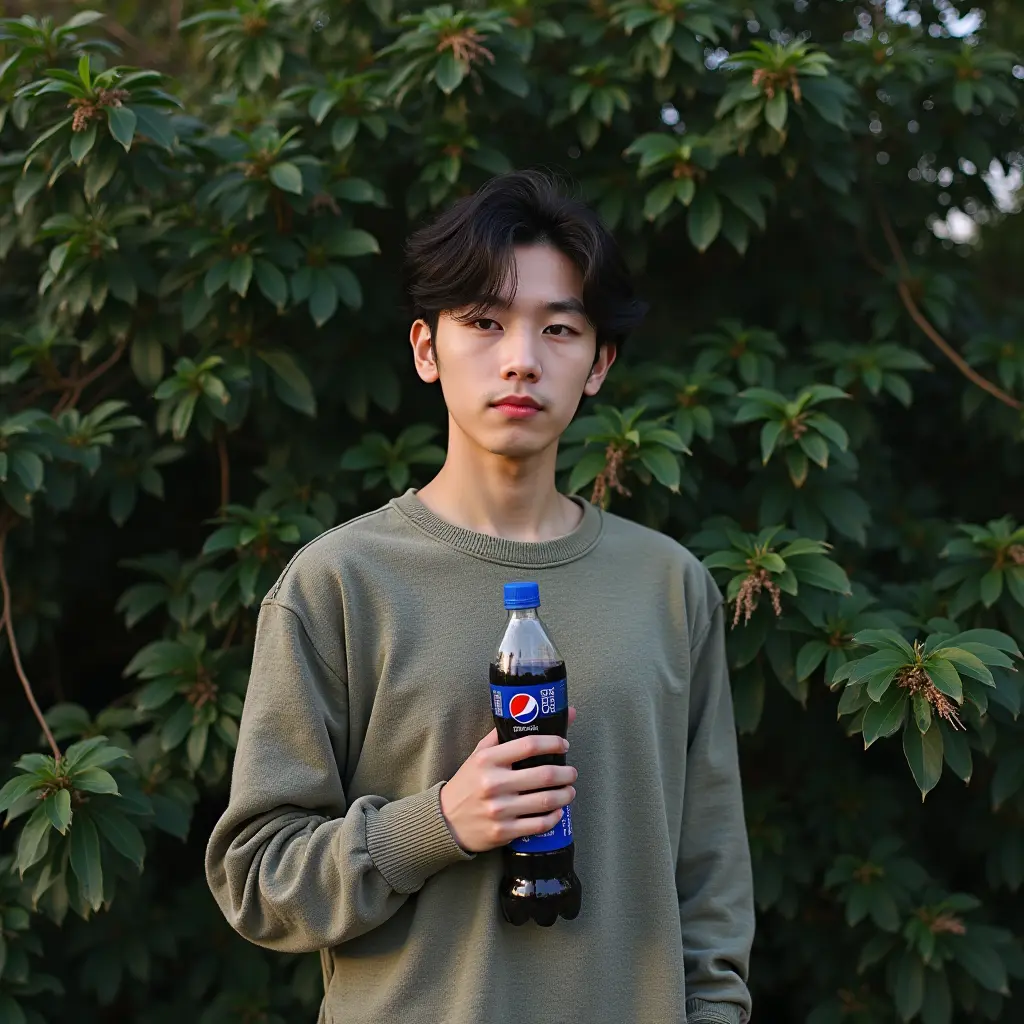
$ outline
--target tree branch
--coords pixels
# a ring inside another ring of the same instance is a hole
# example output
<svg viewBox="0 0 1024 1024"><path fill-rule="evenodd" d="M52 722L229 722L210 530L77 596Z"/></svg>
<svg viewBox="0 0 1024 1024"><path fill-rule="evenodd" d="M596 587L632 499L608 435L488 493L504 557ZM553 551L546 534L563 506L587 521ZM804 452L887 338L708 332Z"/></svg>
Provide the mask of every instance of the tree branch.
<svg viewBox="0 0 1024 1024"><path fill-rule="evenodd" d="M60 750L37 702L31 685L24 671L14 631L11 594L6 572L5 549L9 526L5 526L0 534L0 587L3 599L3 612L0 620L6 628L10 649L16 672L21 682L32 710L52 750L55 760L59 763L61 756Z"/></svg>
<svg viewBox="0 0 1024 1024"><path fill-rule="evenodd" d="M65 409L76 405L84 389L104 374L118 362L126 350L128 341L127 337L117 344L114 351L107 359L81 378L65 378L60 381L60 385L68 389L55 406L52 415L56 416Z"/></svg>
<svg viewBox="0 0 1024 1024"><path fill-rule="evenodd" d="M882 204L878 201L877 208L882 229L902 277L897 283L897 289L903 304L913 320L929 339L966 378L1004 404L1016 410L1024 409L1024 403L1016 399L973 369L939 332L923 313L915 300L909 284L912 276L907 260L895 232ZM870 264L879 270L880 264L866 252Z"/></svg>
<svg viewBox="0 0 1024 1024"><path fill-rule="evenodd" d="M216 430L216 446L219 464L220 488L220 511L223 512L230 500L230 467L229 456L226 443L226 430L219 424Z"/></svg>

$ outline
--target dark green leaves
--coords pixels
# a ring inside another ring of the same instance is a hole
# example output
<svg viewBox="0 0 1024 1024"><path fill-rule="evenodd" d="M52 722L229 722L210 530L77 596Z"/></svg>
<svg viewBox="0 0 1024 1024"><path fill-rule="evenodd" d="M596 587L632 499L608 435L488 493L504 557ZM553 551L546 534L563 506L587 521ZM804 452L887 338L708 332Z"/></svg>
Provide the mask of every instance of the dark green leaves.
<svg viewBox="0 0 1024 1024"><path fill-rule="evenodd" d="M137 124L136 114L131 108L122 106L107 108L108 123L110 135L128 151L131 147Z"/></svg>
<svg viewBox="0 0 1024 1024"><path fill-rule="evenodd" d="M918 787L921 791L923 800L927 794L937 783L941 775L943 762L943 733L935 720L927 730L922 732L919 723L908 722L903 735L904 753Z"/></svg>
<svg viewBox="0 0 1024 1024"><path fill-rule="evenodd" d="M287 162L282 162L273 165L269 171L269 179L275 186L285 192L301 195L303 191L303 184L301 171L294 164Z"/></svg>
<svg viewBox="0 0 1024 1024"><path fill-rule="evenodd" d="M722 207L717 195L708 188L697 189L696 195L690 206L687 222L688 235L692 243L699 252L704 253L719 234L722 224Z"/></svg>

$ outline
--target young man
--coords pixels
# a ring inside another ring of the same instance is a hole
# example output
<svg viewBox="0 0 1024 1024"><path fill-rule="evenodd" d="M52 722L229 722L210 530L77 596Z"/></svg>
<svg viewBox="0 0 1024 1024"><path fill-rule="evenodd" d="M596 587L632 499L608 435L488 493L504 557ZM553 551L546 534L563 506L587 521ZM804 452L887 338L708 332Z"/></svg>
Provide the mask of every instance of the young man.
<svg viewBox="0 0 1024 1024"><path fill-rule="evenodd" d="M725 652L722 598L702 564L673 540L555 490L557 441L585 395L597 394L626 336L644 312L614 241L593 213L536 172L498 176L412 237L408 249L409 291L416 315L410 338L418 375L441 386L449 415L448 459L433 481L324 534L298 552L262 605L228 808L213 832L206 859L209 883L230 924L254 943L282 951L321 951L327 989L319 1021L342 1024L738 1024L748 1019L747 967L754 923L751 876ZM570 696L579 709L567 767L512 770L519 758L567 749L561 738L532 735L499 745L492 724L486 671L504 623L502 584L525 579L539 582L543 615L567 664ZM576 868L584 889L580 916L548 927L506 925L497 898L503 843L552 828L573 798Z"/></svg>

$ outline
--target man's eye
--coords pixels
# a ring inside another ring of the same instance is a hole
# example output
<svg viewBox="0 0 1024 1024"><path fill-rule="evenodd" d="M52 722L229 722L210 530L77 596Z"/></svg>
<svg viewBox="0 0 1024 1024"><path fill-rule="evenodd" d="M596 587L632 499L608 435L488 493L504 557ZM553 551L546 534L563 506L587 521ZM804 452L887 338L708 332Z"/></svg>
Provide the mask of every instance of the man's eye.
<svg viewBox="0 0 1024 1024"><path fill-rule="evenodd" d="M568 337L577 333L574 329L564 324L557 324L548 326L547 331L552 333L557 337Z"/></svg>
<svg viewBox="0 0 1024 1024"><path fill-rule="evenodd" d="M485 331L489 331L499 328L500 326L497 322L492 319L486 318L482 318L474 321L473 326Z"/></svg>

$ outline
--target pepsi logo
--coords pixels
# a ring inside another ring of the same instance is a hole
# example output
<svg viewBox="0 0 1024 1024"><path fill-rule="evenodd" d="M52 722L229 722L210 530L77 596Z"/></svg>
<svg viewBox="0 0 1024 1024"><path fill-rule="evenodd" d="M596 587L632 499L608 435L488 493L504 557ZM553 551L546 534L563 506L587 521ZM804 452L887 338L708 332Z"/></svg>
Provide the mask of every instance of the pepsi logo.
<svg viewBox="0 0 1024 1024"><path fill-rule="evenodd" d="M539 714L539 705L537 700L528 693L517 693L509 700L509 712L512 718L521 724L527 724L533 722Z"/></svg>

